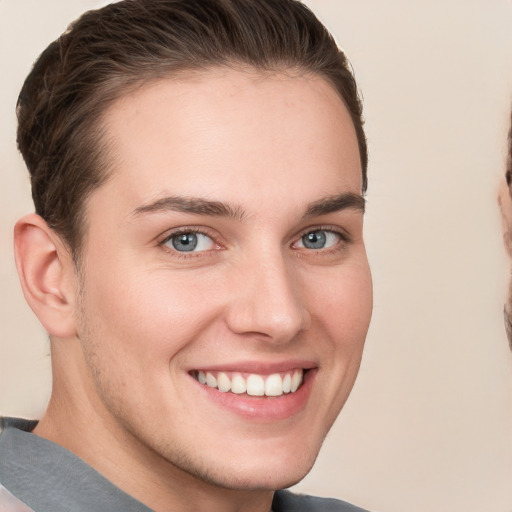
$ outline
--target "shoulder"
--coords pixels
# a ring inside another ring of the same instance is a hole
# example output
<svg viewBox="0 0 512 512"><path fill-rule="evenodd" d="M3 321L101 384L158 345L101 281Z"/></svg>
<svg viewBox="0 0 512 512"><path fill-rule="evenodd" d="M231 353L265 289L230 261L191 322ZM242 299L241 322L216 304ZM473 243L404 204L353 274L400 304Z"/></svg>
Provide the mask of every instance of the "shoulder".
<svg viewBox="0 0 512 512"><path fill-rule="evenodd" d="M335 499L312 497L314 496L294 494L288 491L277 491L274 496L273 507L273 512L366 512L365 510L340 500Z"/></svg>

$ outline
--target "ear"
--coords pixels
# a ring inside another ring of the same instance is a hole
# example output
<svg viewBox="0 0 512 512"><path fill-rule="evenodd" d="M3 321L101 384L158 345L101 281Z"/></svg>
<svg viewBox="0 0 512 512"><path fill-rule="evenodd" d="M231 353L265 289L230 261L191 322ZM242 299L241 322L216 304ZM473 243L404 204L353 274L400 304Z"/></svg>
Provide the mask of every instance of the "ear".
<svg viewBox="0 0 512 512"><path fill-rule="evenodd" d="M35 214L31 214L22 218L16 223L14 233L15 260L24 295L29 305L49 334L59 338L74 336L76 332L75 325L75 296L76 278L73 261L70 252L60 238L46 223L41 217Z"/></svg>

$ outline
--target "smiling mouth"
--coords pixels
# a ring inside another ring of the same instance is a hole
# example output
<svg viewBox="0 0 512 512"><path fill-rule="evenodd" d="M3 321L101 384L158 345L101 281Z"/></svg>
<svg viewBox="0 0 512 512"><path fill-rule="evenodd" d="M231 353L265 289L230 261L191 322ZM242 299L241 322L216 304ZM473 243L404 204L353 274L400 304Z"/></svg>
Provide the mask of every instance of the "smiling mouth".
<svg viewBox="0 0 512 512"><path fill-rule="evenodd" d="M299 389L303 382L305 370L301 368L283 372L268 375L254 374L249 374L237 372L222 372L195 370L190 373L201 384L211 388L217 389L221 392L239 394L243 394L260 397L264 396L271 397L276 397L288 394L293 394Z"/></svg>

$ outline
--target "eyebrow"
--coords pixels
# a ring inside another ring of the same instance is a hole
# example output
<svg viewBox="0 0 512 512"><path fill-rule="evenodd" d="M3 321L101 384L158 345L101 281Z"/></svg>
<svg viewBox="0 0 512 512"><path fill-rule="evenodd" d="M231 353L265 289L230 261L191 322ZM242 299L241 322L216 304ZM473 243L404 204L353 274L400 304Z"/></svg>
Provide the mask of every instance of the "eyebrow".
<svg viewBox="0 0 512 512"><path fill-rule="evenodd" d="M168 196L138 207L132 212L134 216L150 213L159 213L168 211L172 211L211 216L232 218L240 221L244 220L246 216L244 210L239 206L201 198L177 196ZM357 210L364 213L366 201L364 197L360 195L352 193L344 193L336 195L330 196L318 200L308 204L305 213L304 218L314 217L348 209Z"/></svg>
<svg viewBox="0 0 512 512"><path fill-rule="evenodd" d="M242 221L245 215L242 209L238 206L231 206L226 203L199 198L178 196L169 196L157 200L151 203L136 208L133 213L136 216L148 213L156 213L168 211L174 211L202 215L233 218Z"/></svg>
<svg viewBox="0 0 512 512"><path fill-rule="evenodd" d="M348 209L360 211L364 214L366 202L365 198L361 195L349 192L327 197L311 203L307 206L305 217L310 217L323 215Z"/></svg>

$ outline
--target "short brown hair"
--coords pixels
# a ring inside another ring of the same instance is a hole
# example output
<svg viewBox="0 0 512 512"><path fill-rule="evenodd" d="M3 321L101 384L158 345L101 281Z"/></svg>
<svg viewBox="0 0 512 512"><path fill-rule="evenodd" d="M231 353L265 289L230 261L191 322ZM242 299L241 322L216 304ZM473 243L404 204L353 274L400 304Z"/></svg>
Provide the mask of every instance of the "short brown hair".
<svg viewBox="0 0 512 512"><path fill-rule="evenodd" d="M363 129L362 110L355 81L346 58L327 30L309 9L297 0L125 0L85 14L72 24L65 33L42 53L25 82L18 100L18 145L31 175L32 194L36 210L69 246L75 257L79 254L84 230L85 217L84 206L88 195L108 178L107 143L101 129L101 119L106 109L125 92L150 80L171 76L177 72L234 64L248 65L259 70L280 70L293 69L303 73L313 73L325 78L338 92L350 112L357 136L363 175L363 192L367 185L367 146Z"/></svg>

